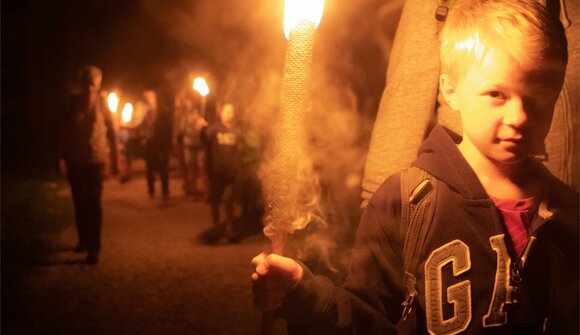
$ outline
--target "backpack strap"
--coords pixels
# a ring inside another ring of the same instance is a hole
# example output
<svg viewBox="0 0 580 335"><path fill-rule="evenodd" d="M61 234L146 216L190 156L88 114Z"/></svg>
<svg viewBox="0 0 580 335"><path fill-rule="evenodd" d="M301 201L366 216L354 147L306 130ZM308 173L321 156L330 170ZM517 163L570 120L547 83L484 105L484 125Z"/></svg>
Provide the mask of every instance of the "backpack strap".
<svg viewBox="0 0 580 335"><path fill-rule="evenodd" d="M406 320L412 310L415 297L418 293L416 289L416 272L418 268L422 248L428 232L434 213L436 205L437 179L418 167L412 167L401 171L401 223L405 237L403 250L404 278L404 283L407 289L407 294L405 299L402 304L404 308L401 318L402 321Z"/></svg>

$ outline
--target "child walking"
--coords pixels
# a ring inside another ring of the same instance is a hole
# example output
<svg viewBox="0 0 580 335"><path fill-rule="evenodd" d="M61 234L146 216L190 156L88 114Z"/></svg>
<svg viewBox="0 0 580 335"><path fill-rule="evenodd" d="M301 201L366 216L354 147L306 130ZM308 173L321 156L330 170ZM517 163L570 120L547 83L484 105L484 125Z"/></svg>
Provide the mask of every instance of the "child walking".
<svg viewBox="0 0 580 335"><path fill-rule="evenodd" d="M422 243L411 296L406 285L404 246L406 241L406 227L402 221L401 172L389 177L371 199L361 219L352 253L349 274L342 286L337 287L325 277L316 276L298 261L275 254L259 254L252 261L255 271L252 275L254 302L257 306L287 319L289 332L385 334L578 334L579 195L550 174L533 156L540 149L550 127L555 104L562 87L567 63L567 43L562 23L535 0L464 0L457 2L448 17L441 35L441 63L440 90L450 106L461 115L463 131L460 136L440 126L435 127L419 149L418 157L411 165L427 172L437 186L434 212L420 223L428 228Z"/></svg>

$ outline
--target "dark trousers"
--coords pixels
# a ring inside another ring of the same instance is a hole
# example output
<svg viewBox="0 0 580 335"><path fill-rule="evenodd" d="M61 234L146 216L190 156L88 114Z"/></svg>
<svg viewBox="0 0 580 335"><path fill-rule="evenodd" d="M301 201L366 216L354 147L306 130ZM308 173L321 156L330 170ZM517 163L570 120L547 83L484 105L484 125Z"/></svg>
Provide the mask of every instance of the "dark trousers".
<svg viewBox="0 0 580 335"><path fill-rule="evenodd" d="M220 204L223 203L225 208L226 218L226 225L233 225L234 203L234 194L235 190L233 189L234 185L235 177L227 174L216 175L212 174L209 178L209 188L208 201L211 206L211 212L214 225L220 225ZM227 197L224 197L224 193L227 193Z"/></svg>
<svg viewBox="0 0 580 335"><path fill-rule="evenodd" d="M79 240L79 245L86 246L89 251L96 252L100 250L101 246L101 238L102 208L101 199L102 195L104 166L103 164L90 164L82 167L74 166L68 166L67 176L70 183L74 206L76 223Z"/></svg>
<svg viewBox="0 0 580 335"><path fill-rule="evenodd" d="M165 196L169 195L169 152L164 150L163 151L151 150L147 150L145 159L146 163L146 170L148 190L149 194L153 195L155 192L155 174L158 173L160 177L162 190L162 194Z"/></svg>

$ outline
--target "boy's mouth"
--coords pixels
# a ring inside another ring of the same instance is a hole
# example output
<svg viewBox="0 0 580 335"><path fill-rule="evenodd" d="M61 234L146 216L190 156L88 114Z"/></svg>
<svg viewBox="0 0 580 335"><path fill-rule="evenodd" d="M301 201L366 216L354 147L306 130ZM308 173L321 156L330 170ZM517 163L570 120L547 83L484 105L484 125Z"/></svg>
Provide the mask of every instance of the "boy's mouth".
<svg viewBox="0 0 580 335"><path fill-rule="evenodd" d="M523 137L517 137L513 138L499 138L498 140L503 142L507 142L520 143L524 142Z"/></svg>
<svg viewBox="0 0 580 335"><path fill-rule="evenodd" d="M525 141L524 136L522 133L518 132L514 132L511 134L504 134L502 137L501 135L497 137L497 140L503 142L507 142L520 143Z"/></svg>
<svg viewBox="0 0 580 335"><path fill-rule="evenodd" d="M506 149L511 150L518 148L520 148L516 150L524 149L522 148L526 147L526 142L527 142L524 138L520 136L521 137L500 138L498 138L498 143L503 147Z"/></svg>

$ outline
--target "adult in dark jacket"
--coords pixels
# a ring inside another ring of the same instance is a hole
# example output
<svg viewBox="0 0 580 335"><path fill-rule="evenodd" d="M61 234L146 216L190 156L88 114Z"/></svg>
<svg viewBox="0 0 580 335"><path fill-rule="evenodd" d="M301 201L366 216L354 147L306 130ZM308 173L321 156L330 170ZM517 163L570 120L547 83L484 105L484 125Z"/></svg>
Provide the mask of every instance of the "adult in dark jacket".
<svg viewBox="0 0 580 335"><path fill-rule="evenodd" d="M65 107L62 119L58 154L59 158L59 167L62 173L66 174L71 186L71 191L74 203L76 223L79 241L74 250L78 252L88 252L87 263L93 264L98 262L98 256L101 246L101 238L102 209L101 200L104 176L107 164L111 165L113 174L117 174L117 166L115 136L110 114L103 99L99 93L102 80L102 74L100 69L94 66L87 66L81 70L81 81L82 93L71 96Z"/></svg>
<svg viewBox="0 0 580 335"><path fill-rule="evenodd" d="M161 184L163 201L167 201L169 196L169 157L172 141L172 132L173 128L172 121L172 116L169 104L163 103L158 105L157 92L150 90L143 92L143 96L147 110L143 121L139 127L138 132L143 141L144 153L146 165L147 186L150 198L153 198L155 194L155 178L158 173Z"/></svg>

